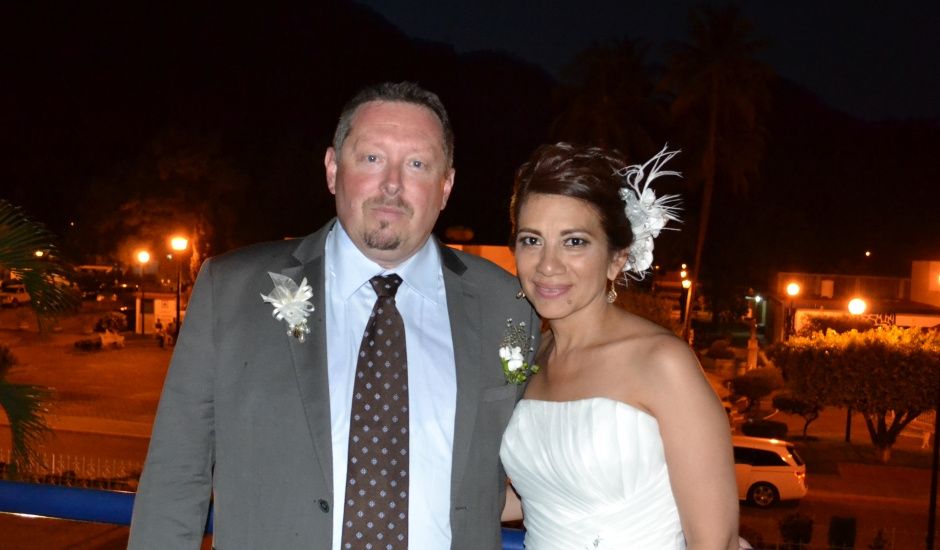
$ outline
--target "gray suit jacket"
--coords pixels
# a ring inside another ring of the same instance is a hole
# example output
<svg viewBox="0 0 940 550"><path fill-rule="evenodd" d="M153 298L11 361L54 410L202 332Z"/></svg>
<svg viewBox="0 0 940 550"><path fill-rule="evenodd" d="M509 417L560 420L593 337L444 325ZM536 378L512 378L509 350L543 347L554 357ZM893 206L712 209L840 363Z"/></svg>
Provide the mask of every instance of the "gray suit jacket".
<svg viewBox="0 0 940 550"><path fill-rule="evenodd" d="M333 503L329 392L324 317L324 241L335 220L303 240L268 243L237 250L205 262L198 277L166 379L135 504L129 548L166 549L199 548L211 495L214 499L214 545L218 550L299 548L330 549ZM498 549L501 543L499 518L504 498L504 476L498 456L500 439L522 388L506 383L497 354L509 318L538 328L537 318L526 301L513 299L520 286L514 277L485 260L441 246L443 270L456 364L457 396L451 490L450 516L454 549ZM311 332L303 344L286 334L286 325L272 318L272 307L259 297L273 286L268 271L286 275L298 282L305 276L313 288L315 310L308 320Z"/></svg>

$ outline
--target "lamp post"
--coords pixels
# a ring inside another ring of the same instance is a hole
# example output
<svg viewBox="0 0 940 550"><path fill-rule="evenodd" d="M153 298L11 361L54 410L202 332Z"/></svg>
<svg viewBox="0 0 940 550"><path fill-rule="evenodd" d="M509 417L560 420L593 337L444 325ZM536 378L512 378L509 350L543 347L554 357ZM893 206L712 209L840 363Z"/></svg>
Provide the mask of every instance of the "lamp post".
<svg viewBox="0 0 940 550"><path fill-rule="evenodd" d="M139 280L139 299L140 323L141 335L145 335L145 330L144 293L144 267L150 260L150 252L145 250L141 250L136 253L136 258L139 264L139 271L140 275Z"/></svg>
<svg viewBox="0 0 940 550"><path fill-rule="evenodd" d="M795 333L795 317L794 298L800 294L801 288L799 284L795 282L790 282L786 287L786 293L789 298L787 307L785 312L784 335L784 341L787 341L791 335Z"/></svg>
<svg viewBox="0 0 940 550"><path fill-rule="evenodd" d="M691 280L688 279L682 274L681 285L682 289L681 298L681 303L680 322L685 323L686 317L690 314L688 301L689 295L689 290L691 286Z"/></svg>
<svg viewBox="0 0 940 550"><path fill-rule="evenodd" d="M680 318L683 329L683 338L691 345L693 341L694 337L693 331L691 325L691 306L693 290L693 283L692 279L688 278L688 265L682 262L681 267L680 276L684 299L681 306L682 308Z"/></svg>
<svg viewBox="0 0 940 550"><path fill-rule="evenodd" d="M178 268L177 279L176 306L174 325L174 342L178 336L181 322L181 276L182 252L186 250L188 246L188 239L181 236L176 236L171 239L171 248L176 252Z"/></svg>
<svg viewBox="0 0 940 550"><path fill-rule="evenodd" d="M847 309L851 315L856 316L862 315L867 309L867 302L859 296L851 299L848 303ZM851 443L851 430L852 408L847 406L846 424L845 429L845 437L844 439L846 443Z"/></svg>

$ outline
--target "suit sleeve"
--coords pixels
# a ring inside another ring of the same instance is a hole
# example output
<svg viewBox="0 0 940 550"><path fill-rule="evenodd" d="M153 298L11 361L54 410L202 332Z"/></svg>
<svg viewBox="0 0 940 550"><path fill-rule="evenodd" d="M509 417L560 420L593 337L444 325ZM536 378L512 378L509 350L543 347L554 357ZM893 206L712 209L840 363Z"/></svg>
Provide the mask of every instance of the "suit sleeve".
<svg viewBox="0 0 940 550"><path fill-rule="evenodd" d="M135 500L128 549L199 549L203 537L212 488L212 474L214 459L214 405L213 400L217 352L217 343L214 331L212 261L204 263L196 282L163 388L146 461Z"/></svg>

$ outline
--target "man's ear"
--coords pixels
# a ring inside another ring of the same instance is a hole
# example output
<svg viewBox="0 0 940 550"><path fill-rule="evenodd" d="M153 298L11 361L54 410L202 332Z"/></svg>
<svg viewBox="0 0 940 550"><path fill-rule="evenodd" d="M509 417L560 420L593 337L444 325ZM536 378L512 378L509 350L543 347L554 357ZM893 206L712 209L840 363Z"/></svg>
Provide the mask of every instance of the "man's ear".
<svg viewBox="0 0 940 550"><path fill-rule="evenodd" d="M325 154L324 161L326 179L328 188L331 193L335 195L336 191L335 185L337 169L337 156L333 147L328 147Z"/></svg>
<svg viewBox="0 0 940 550"><path fill-rule="evenodd" d="M445 208L448 201L450 195L452 191L455 179L455 169L451 168L448 173L444 180L443 185L442 201L441 206L441 211Z"/></svg>

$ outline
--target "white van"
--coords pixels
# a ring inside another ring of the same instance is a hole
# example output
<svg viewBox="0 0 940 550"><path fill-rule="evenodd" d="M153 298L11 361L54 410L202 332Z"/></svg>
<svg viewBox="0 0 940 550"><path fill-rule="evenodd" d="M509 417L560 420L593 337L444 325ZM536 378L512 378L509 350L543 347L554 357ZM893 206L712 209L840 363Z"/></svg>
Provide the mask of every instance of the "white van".
<svg viewBox="0 0 940 550"><path fill-rule="evenodd" d="M782 440L732 435L734 451L735 467L739 499L761 508L769 507L783 500L793 500L802 498L807 494L806 471L805 464L791 443Z"/></svg>

